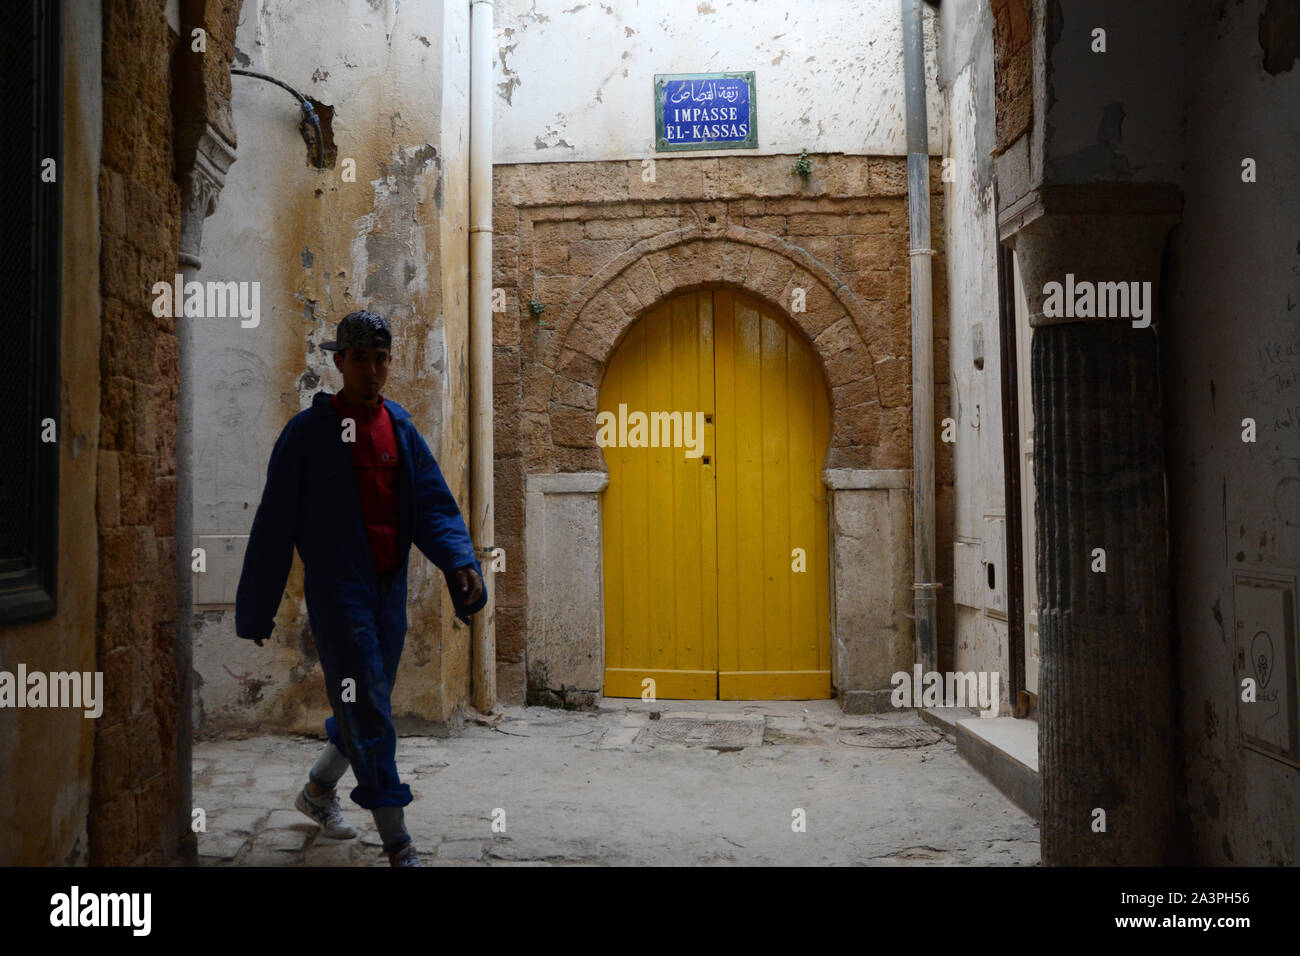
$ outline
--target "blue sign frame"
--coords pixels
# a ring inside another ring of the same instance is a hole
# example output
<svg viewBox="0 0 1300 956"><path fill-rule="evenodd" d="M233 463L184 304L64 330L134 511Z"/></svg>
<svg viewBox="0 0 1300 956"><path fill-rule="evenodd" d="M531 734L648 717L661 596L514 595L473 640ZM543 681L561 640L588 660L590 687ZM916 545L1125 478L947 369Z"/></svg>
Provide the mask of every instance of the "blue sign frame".
<svg viewBox="0 0 1300 956"><path fill-rule="evenodd" d="M756 121L756 88L754 71L712 73L656 74L654 80L656 131L656 152L687 150L746 149L757 148Z"/></svg>

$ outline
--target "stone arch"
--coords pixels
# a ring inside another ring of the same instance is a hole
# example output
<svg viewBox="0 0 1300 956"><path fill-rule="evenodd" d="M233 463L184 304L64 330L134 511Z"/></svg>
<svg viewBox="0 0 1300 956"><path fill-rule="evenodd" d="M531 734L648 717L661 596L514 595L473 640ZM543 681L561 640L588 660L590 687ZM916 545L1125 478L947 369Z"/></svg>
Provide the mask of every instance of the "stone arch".
<svg viewBox="0 0 1300 956"><path fill-rule="evenodd" d="M539 351L540 365L529 380L531 407L549 414L550 429L534 428L527 440L545 446L529 450L533 462L547 461L558 471L606 470L595 440L597 396L606 365L629 328L654 306L679 294L706 288L732 288L771 304L805 337L817 356L830 391L832 431L825 467L897 467L902 464L881 460L877 447L880 429L903 427L907 406L882 408L882 389L876 373L879 329L857 296L829 268L805 250L767 233L738 226L712 229L705 223L643 239L604 266L569 298ZM789 305L794 288L806 290L806 311L791 313Z"/></svg>

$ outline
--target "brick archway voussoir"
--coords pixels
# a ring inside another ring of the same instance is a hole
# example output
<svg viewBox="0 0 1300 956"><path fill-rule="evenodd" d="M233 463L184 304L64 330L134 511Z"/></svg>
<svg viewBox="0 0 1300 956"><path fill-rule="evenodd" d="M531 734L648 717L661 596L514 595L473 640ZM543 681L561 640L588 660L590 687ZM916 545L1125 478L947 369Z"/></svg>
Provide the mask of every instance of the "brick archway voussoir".
<svg viewBox="0 0 1300 956"><path fill-rule="evenodd" d="M565 340L566 346L596 358L603 365L608 359L623 333L635 319L635 313L630 315L614 297L608 289L601 289L587 304L571 325ZM599 382L588 382L595 386Z"/></svg>
<svg viewBox="0 0 1300 956"><path fill-rule="evenodd" d="M849 288L823 264L806 251L770 234L730 225L721 236L704 236L698 227L668 231L637 243L597 272L570 297L557 321L556 334L546 346L542 363L550 371L546 405L564 421L573 441L579 419L594 433L594 409L575 409L566 397L576 385L598 390L607 363L627 330L646 311L664 300L702 287L723 285L736 288L777 306L803 334L817 353L832 394L832 454L827 462L869 460L881 405L872 347L863 331L872 329L866 309ZM803 309L793 310L795 290L802 290Z"/></svg>
<svg viewBox="0 0 1300 956"><path fill-rule="evenodd" d="M542 362L550 368L556 368L565 349L570 331L587 304L615 280L627 273L625 280L627 287L635 293L643 309L662 296L657 284L657 277L644 266L644 258L662 249L687 241L700 234L697 226L684 229L667 231L640 241L605 265L571 295L556 320L556 334L543 352ZM652 296L651 302L644 301L647 295Z"/></svg>
<svg viewBox="0 0 1300 956"><path fill-rule="evenodd" d="M826 301L833 300L850 315L864 339L874 331L868 311L847 284L807 251L772 234L731 224L719 236L705 236L697 225L645 238L609 262L572 294L556 320L556 333L544 352L543 363L555 369L574 321L601 291L608 291L631 317L677 292L717 281L750 290L789 311L781 296L796 266L815 279L807 288L823 290L813 294ZM764 288L755 284L766 267L780 274L783 262L792 265L776 288ZM659 257L659 269L652 267L653 253L680 248L673 257ZM804 320L795 319L811 341L821 329L808 327Z"/></svg>

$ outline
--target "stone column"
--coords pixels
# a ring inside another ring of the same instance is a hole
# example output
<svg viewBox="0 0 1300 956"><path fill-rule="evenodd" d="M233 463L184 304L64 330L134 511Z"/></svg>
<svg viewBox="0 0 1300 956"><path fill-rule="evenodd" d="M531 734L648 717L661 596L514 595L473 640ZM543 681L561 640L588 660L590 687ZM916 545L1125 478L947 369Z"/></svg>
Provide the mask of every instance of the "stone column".
<svg viewBox="0 0 1300 956"><path fill-rule="evenodd" d="M1036 541L1041 649L1039 751L1042 792L1042 862L1048 865L1159 865L1169 861L1174 831L1175 742L1160 370L1156 313L1162 248L1180 205L1176 188L1138 185L1063 186L1042 190L1005 225L1020 261L1033 332L1031 355L1035 431ZM1131 316L1088 318L1048 315L1048 282L1066 283L1069 272L1075 282L1150 282L1151 325L1138 328Z"/></svg>
<svg viewBox="0 0 1300 956"><path fill-rule="evenodd" d="M192 811L192 783L191 750L193 727L193 679L191 623L193 603L193 578L191 552L193 545L193 392L197 375L191 319L181 314L174 317L179 356L178 419L176 442L177 493L175 522L177 593L175 656L180 693L177 734L181 832L179 852L189 862L197 861L197 839L189 825ZM214 213L227 171L235 158L235 147L212 126L205 122L199 134L192 167L181 176L182 219L178 263L185 282L194 279L202 264L199 258L204 218Z"/></svg>

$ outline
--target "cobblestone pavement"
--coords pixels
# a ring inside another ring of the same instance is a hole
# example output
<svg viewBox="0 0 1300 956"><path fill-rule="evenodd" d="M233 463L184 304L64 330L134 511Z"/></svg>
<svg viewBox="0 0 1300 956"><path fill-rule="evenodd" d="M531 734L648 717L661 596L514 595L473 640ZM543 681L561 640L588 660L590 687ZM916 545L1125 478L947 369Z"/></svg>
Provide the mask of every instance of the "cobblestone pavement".
<svg viewBox="0 0 1300 956"><path fill-rule="evenodd" d="M956 754L955 744L911 712L858 716L843 715L834 701L736 702L603 700L600 712L568 712L539 707L501 707L490 716L475 715L455 737L399 737L397 766L415 795L405 820L425 865L465 866L636 865L1036 865L1039 860L1039 826ZM205 810L207 831L198 833L201 866L388 865L370 815L347 798L354 783L350 770L338 785L344 817L361 832L351 841L328 840L292 803L324 741L303 737L265 736L242 740L204 740L194 744L194 806ZM879 736L893 748L864 747Z"/></svg>

